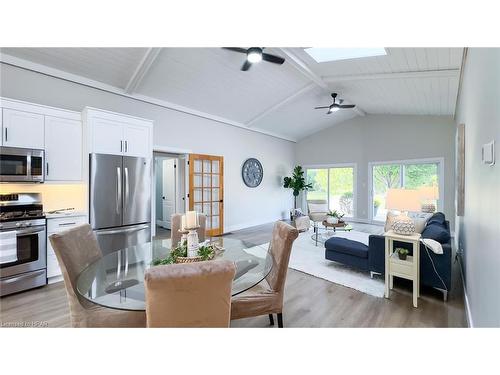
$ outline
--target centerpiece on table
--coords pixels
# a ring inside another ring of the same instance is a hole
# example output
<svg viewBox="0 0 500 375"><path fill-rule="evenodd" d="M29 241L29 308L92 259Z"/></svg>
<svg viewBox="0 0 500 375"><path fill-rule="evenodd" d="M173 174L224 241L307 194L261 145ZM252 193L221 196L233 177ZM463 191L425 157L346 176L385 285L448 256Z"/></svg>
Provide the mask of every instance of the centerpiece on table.
<svg viewBox="0 0 500 375"><path fill-rule="evenodd" d="M327 223L332 224L336 224L344 222L342 220L342 219L344 216L345 215L336 210L330 210L327 214L327 220L326 218Z"/></svg>
<svg viewBox="0 0 500 375"><path fill-rule="evenodd" d="M222 251L223 249L214 244L210 244L206 241L200 245L197 230L199 227L199 221L197 212L193 211L188 211L181 219L181 228L178 232L182 233L181 241L177 244L172 244L172 248L169 255L164 258L154 260L152 265L161 265L177 263L187 263L210 260L214 258L218 251Z"/></svg>

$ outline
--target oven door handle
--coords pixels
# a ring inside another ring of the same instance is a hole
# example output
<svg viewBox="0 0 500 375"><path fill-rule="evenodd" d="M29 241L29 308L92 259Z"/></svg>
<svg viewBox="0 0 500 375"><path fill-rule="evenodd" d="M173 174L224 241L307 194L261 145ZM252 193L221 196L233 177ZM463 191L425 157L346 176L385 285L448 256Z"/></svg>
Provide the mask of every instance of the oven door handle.
<svg viewBox="0 0 500 375"><path fill-rule="evenodd" d="M46 271L44 270L39 270L39 271L27 274L28 275L22 275L15 277L7 279L2 280L3 285L4 284L8 284L16 282L20 280L22 280L37 277L41 275Z"/></svg>
<svg viewBox="0 0 500 375"><path fill-rule="evenodd" d="M45 227L41 227L43 228L35 229L37 228L31 229L16 229L16 236L28 234L33 234L40 233L45 231Z"/></svg>

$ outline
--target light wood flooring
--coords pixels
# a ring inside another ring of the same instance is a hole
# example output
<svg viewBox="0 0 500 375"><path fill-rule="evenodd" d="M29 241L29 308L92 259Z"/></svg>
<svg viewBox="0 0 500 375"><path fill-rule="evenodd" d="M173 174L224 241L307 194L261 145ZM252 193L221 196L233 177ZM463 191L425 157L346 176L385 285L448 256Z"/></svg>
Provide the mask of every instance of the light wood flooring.
<svg viewBox="0 0 500 375"><path fill-rule="evenodd" d="M283 316L285 327L466 327L466 321L463 297L463 289L457 262L453 267L453 280L448 302L443 302L441 293L432 289L422 288L418 309L413 308L411 300L411 285L403 281L395 280L395 288L391 294L391 299L379 298L290 269L287 275ZM21 322L33 322L50 327L70 327L69 314L64 286L62 282L41 288L5 297L0 299L0 326L11 326ZM238 238L253 246L270 241L273 223L229 233L225 236ZM231 327L269 327L268 316L237 320L231 323Z"/></svg>

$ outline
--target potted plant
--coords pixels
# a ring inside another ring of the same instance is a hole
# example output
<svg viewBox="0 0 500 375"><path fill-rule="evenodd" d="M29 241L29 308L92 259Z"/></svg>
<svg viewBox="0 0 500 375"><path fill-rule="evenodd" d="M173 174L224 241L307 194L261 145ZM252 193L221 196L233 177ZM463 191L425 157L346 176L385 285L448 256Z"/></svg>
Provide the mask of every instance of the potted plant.
<svg viewBox="0 0 500 375"><path fill-rule="evenodd" d="M395 250L397 253L400 260L406 260L409 252L407 249L403 248L396 248Z"/></svg>
<svg viewBox="0 0 500 375"><path fill-rule="evenodd" d="M294 198L294 208L297 209L297 198L301 192L312 188L312 183L306 183L304 176L304 172L301 166L296 166L291 177L284 177L284 188L292 189Z"/></svg>
<svg viewBox="0 0 500 375"><path fill-rule="evenodd" d="M344 215L345 214L342 214L336 210L330 210L327 214L327 223L332 224L336 224L340 222Z"/></svg>
<svg viewBox="0 0 500 375"><path fill-rule="evenodd" d="M381 202L380 198L376 197L375 198L373 204L374 204L373 209L374 207L374 216L377 216L377 213L379 208L381 204Z"/></svg>

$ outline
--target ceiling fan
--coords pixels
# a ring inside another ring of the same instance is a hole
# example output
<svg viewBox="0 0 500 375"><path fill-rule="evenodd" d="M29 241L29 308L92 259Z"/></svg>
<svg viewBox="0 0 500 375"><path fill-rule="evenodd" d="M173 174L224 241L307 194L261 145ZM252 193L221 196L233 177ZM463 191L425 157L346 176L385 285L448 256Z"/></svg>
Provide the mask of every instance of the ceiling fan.
<svg viewBox="0 0 500 375"><path fill-rule="evenodd" d="M235 52L246 54L246 59L244 63L241 68L242 71L246 71L254 64L259 62L263 60L272 63L282 65L285 61L285 59L281 57L263 52L264 47L251 47L247 49L235 47L223 47L226 49Z"/></svg>
<svg viewBox="0 0 500 375"><path fill-rule="evenodd" d="M325 109L329 108L328 109L327 115L333 112L335 112L341 109L345 109L354 108L355 106L354 104L346 105L342 105L342 104L344 100L343 99L339 99L337 104L336 97L337 99L337 93L332 93L331 95L333 99L333 103L332 104L328 106L322 106L313 108L316 109Z"/></svg>

